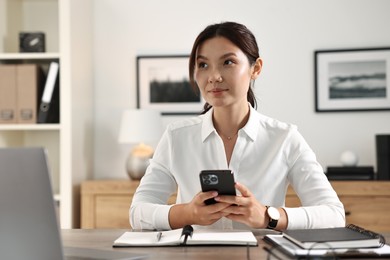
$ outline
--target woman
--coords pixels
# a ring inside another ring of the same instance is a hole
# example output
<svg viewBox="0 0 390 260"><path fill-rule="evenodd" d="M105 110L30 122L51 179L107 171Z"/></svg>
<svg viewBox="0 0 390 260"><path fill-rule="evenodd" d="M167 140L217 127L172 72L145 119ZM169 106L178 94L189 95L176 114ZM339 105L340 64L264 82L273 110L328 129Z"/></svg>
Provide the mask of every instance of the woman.
<svg viewBox="0 0 390 260"><path fill-rule="evenodd" d="M252 88L254 81L260 74L262 65L256 40L252 33L243 25L231 21L207 26L196 39L190 56L189 69L191 85L201 93L206 102L204 112L200 116L170 124L163 135L147 170L135 194L130 210L130 223L134 229L176 229L188 224L206 228L231 229L256 228L270 228L279 230L303 228L319 228L345 226L344 208L327 179L313 152L294 125L286 124L265 116L256 111L256 102ZM201 170L228 169L233 170L236 182L235 187L240 195L234 196L223 196L213 192L201 192L199 174ZM293 187L300 199L303 207L298 208L284 208L286 191L289 184ZM169 196L178 190L176 205L165 205ZM207 206L204 201L213 197L218 203Z"/></svg>

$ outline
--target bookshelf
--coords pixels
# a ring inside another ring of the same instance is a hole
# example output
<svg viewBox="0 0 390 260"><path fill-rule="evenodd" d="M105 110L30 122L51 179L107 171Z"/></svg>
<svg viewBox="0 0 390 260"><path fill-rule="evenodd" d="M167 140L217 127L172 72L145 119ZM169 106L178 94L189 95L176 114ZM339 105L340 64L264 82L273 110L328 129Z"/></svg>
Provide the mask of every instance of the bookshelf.
<svg viewBox="0 0 390 260"><path fill-rule="evenodd" d="M79 228L79 187L81 182L92 177L92 120L93 116L92 65L91 41L93 0L0 0L0 36L3 40L0 44L0 64L38 64L46 75L50 62L55 61L60 64L60 79L59 83L60 97L60 122L53 124L0 124L0 147L42 146L47 149L53 189L54 199L58 207L61 228ZM19 53L19 34L21 32L44 32L46 52L38 53Z"/></svg>

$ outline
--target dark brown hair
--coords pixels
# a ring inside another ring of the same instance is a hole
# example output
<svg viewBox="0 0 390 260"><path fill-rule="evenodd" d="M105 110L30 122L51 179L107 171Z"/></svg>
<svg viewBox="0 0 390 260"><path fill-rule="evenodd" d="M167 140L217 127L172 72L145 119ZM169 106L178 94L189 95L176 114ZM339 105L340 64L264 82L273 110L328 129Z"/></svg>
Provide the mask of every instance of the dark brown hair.
<svg viewBox="0 0 390 260"><path fill-rule="evenodd" d="M259 50L256 39L250 30L245 26L241 24L233 22L222 22L224 23L213 24L206 27L198 36L195 41L190 55L189 64L189 76L191 85L194 90L197 94L200 94L198 87L194 79L194 74L196 59L196 53L200 45L204 43L207 40L219 36L223 37L229 40L239 48L246 55L251 66L253 65L260 56L259 54ZM247 94L247 99L250 104L255 108L257 107L257 102L251 86L250 85ZM206 113L212 106L206 102L204 106L202 114Z"/></svg>

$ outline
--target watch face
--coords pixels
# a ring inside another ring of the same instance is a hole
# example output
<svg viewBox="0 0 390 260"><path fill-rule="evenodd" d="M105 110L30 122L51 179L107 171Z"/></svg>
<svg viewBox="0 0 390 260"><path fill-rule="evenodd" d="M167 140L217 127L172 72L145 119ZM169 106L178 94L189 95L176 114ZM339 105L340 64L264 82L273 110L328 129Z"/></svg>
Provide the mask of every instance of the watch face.
<svg viewBox="0 0 390 260"><path fill-rule="evenodd" d="M280 214L277 208L273 207L268 207L267 212L267 213L271 219L278 220L279 220L280 216Z"/></svg>

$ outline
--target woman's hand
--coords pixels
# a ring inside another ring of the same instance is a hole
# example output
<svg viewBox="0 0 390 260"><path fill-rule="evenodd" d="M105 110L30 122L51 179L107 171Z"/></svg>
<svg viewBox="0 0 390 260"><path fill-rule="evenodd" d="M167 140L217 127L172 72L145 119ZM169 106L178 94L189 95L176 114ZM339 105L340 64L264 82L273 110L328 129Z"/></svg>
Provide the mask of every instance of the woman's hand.
<svg viewBox="0 0 390 260"><path fill-rule="evenodd" d="M210 225L214 223L223 217L229 215L229 213L223 211L232 205L229 203L221 202L210 205L206 205L204 202L205 200L217 197L218 193L214 191L209 192L200 192L196 195L194 197L191 202L184 204L179 204L172 206L169 215L169 222L172 229L180 228L186 225L190 225L194 224L199 225Z"/></svg>
<svg viewBox="0 0 390 260"><path fill-rule="evenodd" d="M217 196L215 199L217 202L232 205L226 208L222 211L228 219L239 222L243 223L253 228L266 228L269 221L269 217L266 213L266 207L256 200L256 199L247 187L239 183L235 183L235 187L241 194L241 196Z"/></svg>

